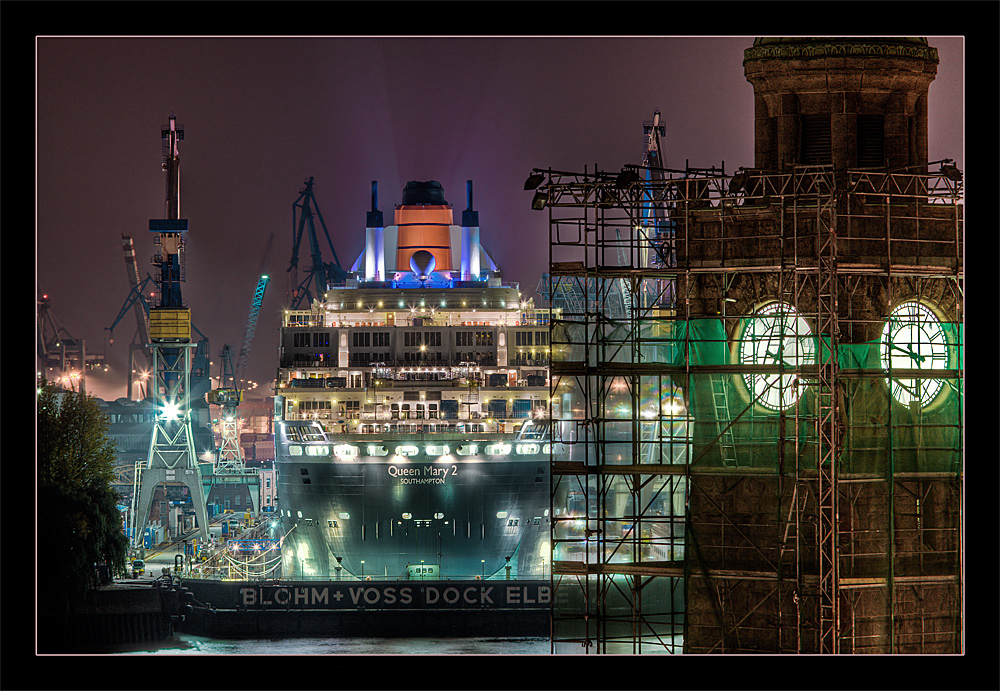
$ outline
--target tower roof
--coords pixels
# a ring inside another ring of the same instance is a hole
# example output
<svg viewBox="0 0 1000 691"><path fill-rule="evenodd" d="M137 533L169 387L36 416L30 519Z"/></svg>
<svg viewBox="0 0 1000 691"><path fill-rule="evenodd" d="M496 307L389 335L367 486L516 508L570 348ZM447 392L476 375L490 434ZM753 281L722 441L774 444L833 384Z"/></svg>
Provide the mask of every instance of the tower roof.
<svg viewBox="0 0 1000 691"><path fill-rule="evenodd" d="M929 45L925 37L758 37L754 39L753 46L744 51L744 61L772 58L796 59L833 56L867 56L908 57L938 62L937 50Z"/></svg>

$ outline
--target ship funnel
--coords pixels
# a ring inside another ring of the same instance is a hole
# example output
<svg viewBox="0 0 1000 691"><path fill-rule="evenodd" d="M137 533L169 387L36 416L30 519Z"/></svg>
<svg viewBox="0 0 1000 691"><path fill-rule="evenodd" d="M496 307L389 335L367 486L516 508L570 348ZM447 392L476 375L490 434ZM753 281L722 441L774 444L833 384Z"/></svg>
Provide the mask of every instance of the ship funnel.
<svg viewBox="0 0 1000 691"><path fill-rule="evenodd" d="M366 215L365 280L384 280L385 272L384 243L384 224L382 212L378 210L378 181L372 181L371 186L372 209Z"/></svg>
<svg viewBox="0 0 1000 691"><path fill-rule="evenodd" d="M473 210L473 185L472 180L467 180L467 209L462 212L462 245L461 268L462 280L475 280L479 278L480 268L479 225L478 212Z"/></svg>
<svg viewBox="0 0 1000 691"><path fill-rule="evenodd" d="M410 258L421 250L433 255L437 271L452 271L450 228L452 221L452 207L447 203L441 183L436 181L419 182L411 181L406 183L402 197L402 203L395 208L395 219L398 230L396 261L397 270L403 270L410 265Z"/></svg>

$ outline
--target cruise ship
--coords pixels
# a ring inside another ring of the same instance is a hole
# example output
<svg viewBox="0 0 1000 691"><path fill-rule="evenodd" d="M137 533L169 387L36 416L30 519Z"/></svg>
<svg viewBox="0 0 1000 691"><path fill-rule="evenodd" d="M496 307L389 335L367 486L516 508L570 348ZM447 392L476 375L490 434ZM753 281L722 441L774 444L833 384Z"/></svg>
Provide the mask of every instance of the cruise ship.
<svg viewBox="0 0 1000 691"><path fill-rule="evenodd" d="M472 182L467 183L467 207L458 226L440 182L407 182L391 225L383 225L374 182L372 210L367 216L364 247L344 279L304 309L283 312L275 406L275 443L283 577L295 579L537 579L549 574L549 343L549 313L521 295L517 283L506 283L480 239L478 213L472 209Z"/></svg>

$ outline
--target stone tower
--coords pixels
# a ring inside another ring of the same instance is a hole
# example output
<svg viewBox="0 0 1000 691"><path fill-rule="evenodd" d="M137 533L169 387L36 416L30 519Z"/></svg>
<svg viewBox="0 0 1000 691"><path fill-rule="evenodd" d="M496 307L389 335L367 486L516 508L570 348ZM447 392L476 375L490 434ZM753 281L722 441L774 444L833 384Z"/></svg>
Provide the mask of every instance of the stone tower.
<svg viewBox="0 0 1000 691"><path fill-rule="evenodd" d="M754 87L755 119L755 168L780 171L791 165L832 164L835 169L864 168L898 169L916 166L913 172L927 172L927 89L937 73L938 54L925 38L759 38L745 52L744 67L746 78Z"/></svg>

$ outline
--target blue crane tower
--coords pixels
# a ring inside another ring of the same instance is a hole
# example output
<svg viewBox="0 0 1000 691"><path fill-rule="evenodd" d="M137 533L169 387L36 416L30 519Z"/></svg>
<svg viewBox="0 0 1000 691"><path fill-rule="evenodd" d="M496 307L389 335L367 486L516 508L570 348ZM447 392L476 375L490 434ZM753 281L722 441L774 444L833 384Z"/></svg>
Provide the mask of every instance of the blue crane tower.
<svg viewBox="0 0 1000 691"><path fill-rule="evenodd" d="M661 184L648 185L644 194L641 215L641 231L649 241L643 245L649 257L642 265L656 268L668 268L676 265L676 252L674 248L675 225L669 216L669 202L665 197L668 187L662 183L666 178L664 159L660 138L665 135L665 127L661 121L661 113L656 110L652 121L643 122L644 142L642 160L646 180L660 182ZM652 294L645 297L644 302L672 309L675 305L675 286L673 280L659 279L659 284Z"/></svg>
<svg viewBox="0 0 1000 691"><path fill-rule="evenodd" d="M191 418L191 361L198 344L191 342L191 310L183 305L181 287L184 280L184 245L189 221L180 218L180 161L178 145L185 131L177 125L175 116L171 113L168 124L161 129L163 147L162 168L166 175L165 219L150 219L149 228L160 251L152 260L158 271L156 277L160 305L149 309L149 347L152 355L153 383L151 392L156 413L147 462L136 469L132 507L132 538L134 547L140 545L147 522L154 491L162 483L182 484L188 488L199 526L199 537L206 542L209 538L206 506L200 470L195 452Z"/></svg>
<svg viewBox="0 0 1000 691"><path fill-rule="evenodd" d="M293 253L288 272L294 271L293 277L297 278L297 265L303 233L307 230L312 263L306 277L292 292L291 309L304 309L308 309L314 299L322 299L328 288L346 280L348 273L341 265L315 199L313 191L313 176L307 180L297 200L293 204ZM318 219L333 257L333 262L324 262L314 220Z"/></svg>
<svg viewBox="0 0 1000 691"><path fill-rule="evenodd" d="M218 420L222 438L215 469L216 478L229 475L253 475L253 478L243 478L238 481L256 480L256 473L249 473L250 469L246 468L238 437L239 431L239 420L237 416L237 408L242 401L243 383L251 345L254 337L258 316L269 279L266 274L258 279L242 343L235 366L233 364L232 350L228 344L224 346L222 353L222 375L220 381L220 387L208 393L208 402L221 408ZM251 498L254 503L255 512L259 512L259 494L251 491ZM231 483L237 480L227 479Z"/></svg>

